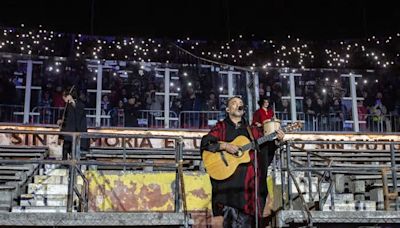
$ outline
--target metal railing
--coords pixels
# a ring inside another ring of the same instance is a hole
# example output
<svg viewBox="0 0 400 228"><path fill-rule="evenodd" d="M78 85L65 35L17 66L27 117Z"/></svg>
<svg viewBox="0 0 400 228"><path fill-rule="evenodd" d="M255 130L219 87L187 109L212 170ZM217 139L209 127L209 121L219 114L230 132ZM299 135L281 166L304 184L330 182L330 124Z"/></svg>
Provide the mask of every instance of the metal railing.
<svg viewBox="0 0 400 228"><path fill-rule="evenodd" d="M312 226L314 222L319 222L313 216L315 211L323 210L329 195L330 199L331 210L335 211L335 174L355 175L357 174L368 175L382 175L385 198L385 205L389 205L388 200L395 200L395 210L400 212L400 201L398 197L398 173L400 169L397 158L399 151L400 142L357 142L343 141L337 142L327 141L323 142L319 141L286 141L281 145L278 156L275 156L273 168L280 176L277 181L281 183L282 205L283 210L278 213L278 222L280 227L288 220L294 220L306 223ZM295 210L303 212L296 215L304 218L289 218ZM387 172L391 175L392 186L388 184ZM312 201L319 201L319 206L317 209ZM374 149L373 150L368 147L382 147L378 150ZM301 202L296 204L299 208L295 208L295 199ZM317 177L318 183L314 183L312 178ZM323 181L327 184L323 191L322 186ZM313 199L315 192L318 200ZM328 145L340 144L338 147ZM360 158L360 156L364 158L363 164ZM382 213L382 221L386 218ZM390 194L397 197L389 198ZM325 147L335 149L320 149ZM332 223L335 217L331 217ZM312 186L317 184L316 189ZM384 210L389 210L386 206ZM368 144L364 150L365 144Z"/></svg>
<svg viewBox="0 0 400 228"><path fill-rule="evenodd" d="M49 125L57 124L57 120L62 118L62 116L64 109L63 107L53 107L37 106L32 109L32 113L33 112L39 113L39 115L31 117L31 122L34 124L51 124Z"/></svg>
<svg viewBox="0 0 400 228"><path fill-rule="evenodd" d="M32 115L30 119L31 124L46 125L55 125L57 124L57 120L61 119L62 116L64 111L64 107L53 107L37 106L32 109L33 114L34 113L39 113L39 115ZM95 116L96 109L94 108L85 108L86 115L87 121L87 126L90 127L95 127L96 125L95 121L96 119L96 114ZM106 114L105 115L104 111L100 117L101 122L101 126L105 127L109 127L110 123L111 115L110 116L111 111L110 111Z"/></svg>
<svg viewBox="0 0 400 228"><path fill-rule="evenodd" d="M164 128L165 126L165 114L164 110L140 110L138 114L138 127L155 128ZM169 111L169 127L172 128L179 128L179 122L178 115L173 111Z"/></svg>
<svg viewBox="0 0 400 228"><path fill-rule="evenodd" d="M134 162L126 160L127 155L126 151L127 149L126 140L136 138L148 138L162 139L172 141L175 143L175 147L169 149L175 158L175 163L151 163L151 166L156 167L165 167L176 171L176 181L174 181L175 186L174 187L175 213L185 213L185 223L188 223L189 219L186 214L188 212L182 208L184 199L182 195L184 191L181 189L183 185L182 173L183 155L183 137L165 136L133 135L131 134L117 134L78 132L35 131L7 130L0 130L0 134L30 134L53 135L60 135L72 137L72 150L68 160L57 160L44 158L40 159L23 160L17 159L0 159L0 164L36 164L40 165L47 164L57 164L63 166L67 166L69 171L67 209L68 213L73 211L73 202L74 194L78 197L80 206L78 212L88 212L88 181L82 171L82 166L93 166L126 168L141 167L149 166L149 163L144 162ZM88 159L82 160L81 156L84 151L81 151L81 139L88 139L113 138L117 136L123 138L121 145L122 151L124 155L122 161L115 162L111 161L104 161L90 160ZM77 176L82 176L84 183L84 191L81 193L78 189L77 180Z"/></svg>
<svg viewBox="0 0 400 228"><path fill-rule="evenodd" d="M339 115L338 113L318 114L313 114L297 113L297 120L303 122L304 126L303 131L334 131L332 132L341 131L354 131L354 121L350 119L348 115ZM359 128L360 132L400 132L400 116L396 115L384 115L378 116L371 114L365 114L359 116ZM283 124L286 124L292 122L291 117L289 113L276 112L276 117L281 120Z"/></svg>
<svg viewBox="0 0 400 228"><path fill-rule="evenodd" d="M354 131L354 122L349 115L340 115L336 113L322 114L309 114L297 112L297 120L304 123L304 127L301 131ZM217 121L224 119L226 113L222 111L182 111L178 114L170 110L169 115L169 128L192 129L208 129L215 125ZM359 128L360 132L400 132L400 116L391 114L378 116L371 114L359 114ZM32 114L30 117L30 123L40 125L55 125L58 119L62 116L63 107L45 107L37 106L32 109ZM140 110L137 114L137 123L130 123L126 126L150 128L165 128L164 110ZM105 113L104 110L100 116L100 127L126 127L125 114L123 109L113 109ZM0 105L0 122L17 123L22 123L22 115L18 115L23 111L23 106L19 105ZM87 123L88 127L95 127L96 113L94 108L86 108ZM276 117L281 120L282 124L285 125L292 122L290 113L284 112L276 112Z"/></svg>
<svg viewBox="0 0 400 228"><path fill-rule="evenodd" d="M87 126L90 127L96 127L96 109L94 108L85 108L87 122ZM110 125L110 121L111 117L110 115L110 111L107 113L104 112L104 110L101 110L100 121L100 126L107 127L111 126Z"/></svg>
<svg viewBox="0 0 400 228"><path fill-rule="evenodd" d="M225 112L215 111L182 111L179 115L179 123L180 121L179 127L185 129L208 129L215 125L219 120L223 120L225 117Z"/></svg>
<svg viewBox="0 0 400 228"><path fill-rule="evenodd" d="M24 106L22 105L10 105L0 104L0 122L17 123L22 123L23 117L20 115L15 115L16 112L23 112L24 108Z"/></svg>

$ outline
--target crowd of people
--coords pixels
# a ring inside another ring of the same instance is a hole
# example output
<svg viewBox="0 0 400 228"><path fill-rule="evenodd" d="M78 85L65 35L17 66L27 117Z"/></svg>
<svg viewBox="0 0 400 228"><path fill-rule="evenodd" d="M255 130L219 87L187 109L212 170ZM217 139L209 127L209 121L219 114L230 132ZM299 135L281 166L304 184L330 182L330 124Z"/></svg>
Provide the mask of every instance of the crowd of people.
<svg viewBox="0 0 400 228"><path fill-rule="evenodd" d="M127 60L141 62L180 63L199 63L197 56L229 64L244 66L259 67L322 68L362 69L387 68L398 68L399 54L400 33L392 34L385 36L372 36L360 39L334 40L303 40L292 36L262 39L253 36L247 37L242 36L226 41L210 41L187 38L174 40L146 38L109 36L105 37L61 33L45 29L41 27L33 29L24 28L23 24L21 28L2 28L0 35L0 52L42 56L55 56L70 57L87 59Z"/></svg>
<svg viewBox="0 0 400 228"><path fill-rule="evenodd" d="M389 131L397 128L398 123L391 117L398 116L400 104L395 98L400 92L394 88L399 83L398 70L400 34L386 37L371 37L366 39L322 42L314 41L304 41L290 36L279 40L257 40L253 37L239 37L226 42L192 40L188 38L173 41L164 39L150 39L127 37L99 37L76 34L63 34L41 28L28 30L24 28L3 28L0 38L0 105L22 105L24 101L22 87L25 82L26 66L17 60L26 58L41 59L42 64L33 65L33 85L41 88L32 92L31 107L48 107L40 114L47 117L44 122L53 123L56 118L51 116L50 108L63 108L62 92L65 86L77 85L79 97L90 109L96 107L96 95L87 90L96 89L97 69L92 67L87 59L100 60L106 67L103 73L103 90L110 90L102 95L101 105L102 113L111 116L110 126L139 127L139 110L149 110L153 117L164 115L160 111L164 110L164 96L157 93L165 93L164 82L156 68L160 67L176 68L178 80L170 80L170 92L176 95L170 97L170 109L176 117L184 111L207 111L224 112L228 85L226 79L218 72L228 69L239 71L239 76L234 79L234 93L246 97L245 78L247 73L241 68L228 68L221 64L206 62L199 57L243 67L259 74L259 97L269 97L271 107L281 119L290 120L291 116L288 80L282 73L287 71L301 73L301 78L296 79L296 95L303 98L296 100L296 112L302 115L297 119L304 119L308 130L318 129L329 130L347 130L346 120L352 120L351 102L342 98L350 96L350 87L348 79L340 75L353 72L363 75L357 82L357 94L360 99L357 106L361 129L372 129L374 123L385 123L383 128ZM7 121L3 108L0 117L3 121ZM197 121L195 127L210 127ZM350 70L355 68L364 70Z"/></svg>

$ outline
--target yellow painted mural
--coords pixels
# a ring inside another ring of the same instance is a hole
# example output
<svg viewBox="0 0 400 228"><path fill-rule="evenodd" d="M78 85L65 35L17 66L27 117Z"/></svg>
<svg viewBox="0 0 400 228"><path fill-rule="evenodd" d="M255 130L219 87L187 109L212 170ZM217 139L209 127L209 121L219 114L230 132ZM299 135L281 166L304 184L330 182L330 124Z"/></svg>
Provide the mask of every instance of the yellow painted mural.
<svg viewBox="0 0 400 228"><path fill-rule="evenodd" d="M89 205L90 211L174 211L174 204L175 172L134 172L112 171L89 171L86 173L89 183ZM187 201L187 209L191 211L203 211L211 209L211 186L208 175L201 172L185 172L184 177L185 193Z"/></svg>

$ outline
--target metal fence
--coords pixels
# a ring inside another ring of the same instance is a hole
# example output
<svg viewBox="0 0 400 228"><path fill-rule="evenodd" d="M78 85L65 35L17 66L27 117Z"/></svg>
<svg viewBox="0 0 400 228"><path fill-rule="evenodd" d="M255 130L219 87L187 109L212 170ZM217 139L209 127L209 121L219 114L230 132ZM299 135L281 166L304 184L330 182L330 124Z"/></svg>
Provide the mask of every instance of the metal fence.
<svg viewBox="0 0 400 228"><path fill-rule="evenodd" d="M223 120L225 117L225 112L215 111L182 111L179 115L179 122L180 122L179 126L180 128L189 129L208 129L215 125L219 120Z"/></svg>
<svg viewBox="0 0 400 228"><path fill-rule="evenodd" d="M0 107L0 122L18 123L22 123L23 118L22 115L18 115L17 113L22 113L24 108L23 105L7 105L1 104Z"/></svg>
<svg viewBox="0 0 400 228"><path fill-rule="evenodd" d="M125 118L125 114L123 109L112 109L106 113L103 111L100 117L100 127L123 127L130 126L148 128L166 128L164 110L139 110L137 114L137 123L126 123ZM301 131L354 131L354 122L349 115L341 115L337 113L322 114L307 114L299 112L296 120L304 123L304 127ZM226 113L222 111L182 111L178 114L170 110L169 115L169 128L190 129L208 129L215 125L217 121L224 119ZM391 114L378 116L370 114L359 115L359 126L360 132L400 132L400 116ZM62 117L63 107L44 107L38 106L33 108L30 117L30 123L38 125L55 125L58 119ZM0 122L15 123L22 123L22 116L23 106L19 105L0 105ZM96 117L94 108L85 108L86 112L88 127L96 127ZM276 112L276 117L285 125L292 122L290 113L284 112Z"/></svg>

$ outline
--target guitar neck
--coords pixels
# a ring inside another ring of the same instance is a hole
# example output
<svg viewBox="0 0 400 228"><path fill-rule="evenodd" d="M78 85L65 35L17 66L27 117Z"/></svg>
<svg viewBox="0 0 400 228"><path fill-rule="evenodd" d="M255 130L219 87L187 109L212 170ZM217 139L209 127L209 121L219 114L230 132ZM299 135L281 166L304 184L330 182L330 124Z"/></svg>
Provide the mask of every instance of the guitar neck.
<svg viewBox="0 0 400 228"><path fill-rule="evenodd" d="M257 144L260 145L268 141L272 141L276 136L277 134L278 133L274 132L270 134L262 137L258 139L257 140ZM243 146L242 145L242 150L245 151L250 149L253 148L254 143L252 142L248 144L247 144ZM284 127L286 128L282 128L282 130L283 132L287 132L288 127Z"/></svg>
<svg viewBox="0 0 400 228"><path fill-rule="evenodd" d="M262 138L257 139L257 143L260 144L262 144L268 141L271 141L276 137L277 133L275 130L274 132L266 136L260 137ZM288 127L285 127L281 129L285 134L288 130Z"/></svg>

